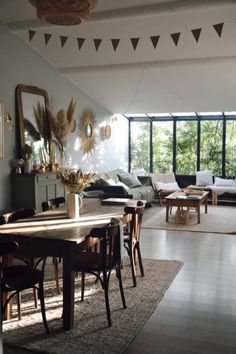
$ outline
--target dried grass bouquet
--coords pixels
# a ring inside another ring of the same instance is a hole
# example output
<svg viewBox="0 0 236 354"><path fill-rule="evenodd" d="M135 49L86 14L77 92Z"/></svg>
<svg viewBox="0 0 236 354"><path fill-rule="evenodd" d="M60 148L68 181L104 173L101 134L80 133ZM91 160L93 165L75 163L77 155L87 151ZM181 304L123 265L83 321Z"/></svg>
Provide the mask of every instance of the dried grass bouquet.
<svg viewBox="0 0 236 354"><path fill-rule="evenodd" d="M89 185L92 181L94 176L94 174L82 174L84 173L80 169L76 171L72 171L67 169L64 169L59 171L58 176L59 182L64 188L69 190L72 193L81 193L85 188L89 186Z"/></svg>

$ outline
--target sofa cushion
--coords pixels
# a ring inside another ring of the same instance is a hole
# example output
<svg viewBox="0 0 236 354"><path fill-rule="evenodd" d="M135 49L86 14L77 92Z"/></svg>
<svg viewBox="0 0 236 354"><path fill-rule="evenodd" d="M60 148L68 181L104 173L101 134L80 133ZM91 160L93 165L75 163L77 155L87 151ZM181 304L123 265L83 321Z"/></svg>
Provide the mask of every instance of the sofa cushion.
<svg viewBox="0 0 236 354"><path fill-rule="evenodd" d="M215 177L215 181L214 186L229 186L236 187L236 184L234 180L232 179L225 179L217 177Z"/></svg>
<svg viewBox="0 0 236 354"><path fill-rule="evenodd" d="M211 171L197 171L196 174L196 185L199 186L204 186L213 185L213 175Z"/></svg>
<svg viewBox="0 0 236 354"><path fill-rule="evenodd" d="M106 179L103 177L99 177L97 178L92 182L91 183L92 186L96 186L97 187L102 186L106 186L110 185L107 180L108 179Z"/></svg>
<svg viewBox="0 0 236 354"><path fill-rule="evenodd" d="M167 183L159 182L155 182L155 186L157 190L178 190L181 188L179 187L177 182Z"/></svg>
<svg viewBox="0 0 236 354"><path fill-rule="evenodd" d="M142 186L142 185L138 178L131 173L127 173L129 174L122 174L120 175L119 173L119 178L121 182L122 182L130 188L133 188Z"/></svg>

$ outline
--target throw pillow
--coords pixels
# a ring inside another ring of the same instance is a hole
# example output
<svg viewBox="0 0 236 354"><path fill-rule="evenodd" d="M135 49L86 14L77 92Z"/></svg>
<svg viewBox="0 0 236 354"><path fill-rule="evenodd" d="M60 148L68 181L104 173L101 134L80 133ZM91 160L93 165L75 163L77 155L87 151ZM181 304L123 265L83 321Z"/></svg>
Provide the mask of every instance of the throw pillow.
<svg viewBox="0 0 236 354"><path fill-rule="evenodd" d="M119 175L119 178L121 182L122 182L130 188L134 188L137 187L142 186L141 182L138 179L138 178L131 173L127 174L125 174Z"/></svg>
<svg viewBox="0 0 236 354"><path fill-rule="evenodd" d="M222 179L224 178L215 177L215 181L214 186L233 186L231 187L235 186L235 181L232 179Z"/></svg>
<svg viewBox="0 0 236 354"><path fill-rule="evenodd" d="M197 171L196 174L196 185L198 186L202 186L213 185L213 175L211 171Z"/></svg>
<svg viewBox="0 0 236 354"><path fill-rule="evenodd" d="M156 189L158 190L162 189L160 190L178 190L181 188L179 187L177 182L167 183L159 182L155 182Z"/></svg>
<svg viewBox="0 0 236 354"><path fill-rule="evenodd" d="M108 186L109 184L104 178L100 177L101 178L98 178L93 182L90 184L97 187L102 186Z"/></svg>

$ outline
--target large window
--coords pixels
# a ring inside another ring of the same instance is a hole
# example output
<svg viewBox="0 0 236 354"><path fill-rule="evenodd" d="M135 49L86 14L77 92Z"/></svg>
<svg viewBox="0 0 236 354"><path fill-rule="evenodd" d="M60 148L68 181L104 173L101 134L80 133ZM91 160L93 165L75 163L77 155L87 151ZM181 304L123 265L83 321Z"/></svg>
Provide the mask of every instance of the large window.
<svg viewBox="0 0 236 354"><path fill-rule="evenodd" d="M222 134L223 124L222 120L205 120L201 122L201 137L200 148L200 165L202 170L211 170L214 174L218 175L222 175Z"/></svg>
<svg viewBox="0 0 236 354"><path fill-rule="evenodd" d="M130 141L131 152L130 156L131 160L130 162L131 170L142 169L143 169L147 172L151 171L150 170L150 123L148 122L131 122L130 128L131 132L130 131L131 143Z"/></svg>
<svg viewBox="0 0 236 354"><path fill-rule="evenodd" d="M126 117L130 120L130 170L144 169L148 172L156 172L163 173L172 171L177 174L190 175L194 175L197 170L211 170L215 175L222 176L236 176L236 112L214 112L194 113L188 113L146 114Z"/></svg>
<svg viewBox="0 0 236 354"><path fill-rule="evenodd" d="M235 176L236 174L236 120L229 120L227 121L226 122L226 148L225 167L225 172L227 176Z"/></svg>
<svg viewBox="0 0 236 354"><path fill-rule="evenodd" d="M194 174L197 169L197 121L177 121L176 124L176 174L182 174L189 175Z"/></svg>
<svg viewBox="0 0 236 354"><path fill-rule="evenodd" d="M173 121L162 121L158 122L154 122L153 125L153 171L171 172L173 168Z"/></svg>

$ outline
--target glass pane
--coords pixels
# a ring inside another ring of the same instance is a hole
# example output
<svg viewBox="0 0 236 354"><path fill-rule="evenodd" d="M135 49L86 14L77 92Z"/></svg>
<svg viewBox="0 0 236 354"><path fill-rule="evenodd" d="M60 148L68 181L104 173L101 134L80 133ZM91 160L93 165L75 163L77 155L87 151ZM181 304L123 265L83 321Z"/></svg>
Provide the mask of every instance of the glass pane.
<svg viewBox="0 0 236 354"><path fill-rule="evenodd" d="M226 176L235 176L236 172L236 121L234 120L232 121L228 120L230 121L226 121L226 159L225 168Z"/></svg>
<svg viewBox="0 0 236 354"><path fill-rule="evenodd" d="M197 167L197 121L178 121L176 124L176 174L184 174L188 175L195 174Z"/></svg>
<svg viewBox="0 0 236 354"><path fill-rule="evenodd" d="M154 122L153 125L153 171L161 173L172 172L173 170L173 121L163 121L159 122Z"/></svg>
<svg viewBox="0 0 236 354"><path fill-rule="evenodd" d="M200 155L200 170L211 170L214 174L218 175L222 175L222 134L223 122L220 120L210 120L206 121L201 121L201 132Z"/></svg>
<svg viewBox="0 0 236 354"><path fill-rule="evenodd" d="M151 171L150 170L150 123L148 122L131 122L130 126L131 132L131 171L138 169L143 169L147 172Z"/></svg>

